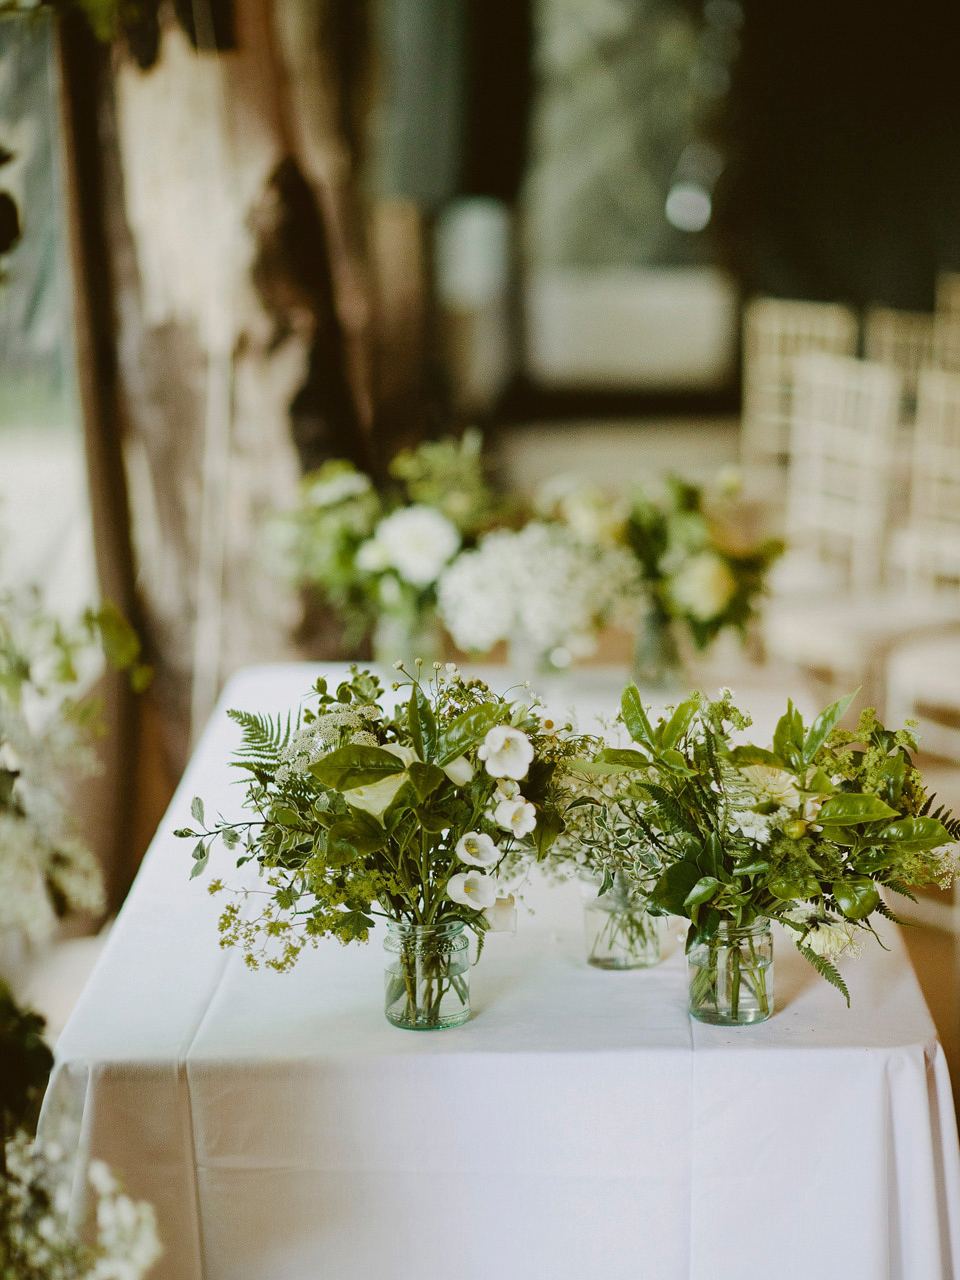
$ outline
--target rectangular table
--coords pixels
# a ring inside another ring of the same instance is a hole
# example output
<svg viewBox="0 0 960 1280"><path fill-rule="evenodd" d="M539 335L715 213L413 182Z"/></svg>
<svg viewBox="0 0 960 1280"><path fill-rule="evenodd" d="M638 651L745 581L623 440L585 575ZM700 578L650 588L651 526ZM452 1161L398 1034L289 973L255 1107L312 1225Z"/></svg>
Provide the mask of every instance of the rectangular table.
<svg viewBox="0 0 960 1280"><path fill-rule="evenodd" d="M287 974L248 971L239 955L218 948L216 920L222 901L206 894L206 877L189 882L190 844L173 838L197 792L212 812L238 815L243 791L227 761L240 736L224 708L275 711L295 705L321 669L293 665L251 669L232 679L197 750L79 1005L62 1036L42 1122L46 1134L74 1126L78 1210L85 1166L95 1155L118 1167L130 1191L155 1203L166 1252L156 1280L443 1280L491 1276L509 1280L800 1280L827 1273L857 1280L943 1280L960 1275L960 1161L947 1068L897 931L842 970L852 993L851 1011L780 936L776 942L776 1014L755 1028L715 1029L689 1019L682 946L653 971L605 972L586 967L577 886L532 889L516 935L491 935L471 976L474 1016L463 1028L423 1035L393 1028L383 1019L381 937L364 946L323 942ZM236 881L233 855L220 851L208 872ZM595 710L598 686L585 684L581 704Z"/></svg>

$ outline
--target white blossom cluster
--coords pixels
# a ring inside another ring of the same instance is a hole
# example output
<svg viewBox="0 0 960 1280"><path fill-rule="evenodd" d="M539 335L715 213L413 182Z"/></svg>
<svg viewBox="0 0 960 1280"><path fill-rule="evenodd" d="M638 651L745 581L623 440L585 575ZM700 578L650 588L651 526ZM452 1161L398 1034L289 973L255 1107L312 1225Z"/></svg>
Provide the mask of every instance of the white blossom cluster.
<svg viewBox="0 0 960 1280"><path fill-rule="evenodd" d="M308 726L294 732L280 754L283 762L276 772L276 781L281 785L294 774L305 775L309 766L326 753L340 744L343 731L347 729L346 742L352 745L379 746L377 736L370 731L370 724L378 718L379 712L375 706L346 706L328 712L320 716Z"/></svg>
<svg viewBox="0 0 960 1280"><path fill-rule="evenodd" d="M379 522L372 537L361 545L356 554L356 568L364 573L381 574L393 570L402 581L419 590L424 590L436 582L445 566L461 547L461 536L454 524L438 510L422 504L413 504L395 511Z"/></svg>
<svg viewBox="0 0 960 1280"><path fill-rule="evenodd" d="M486 534L475 551L462 553L441 577L438 590L439 613L456 644L466 651L485 652L501 639L522 646L559 664L594 651L599 630L609 622L633 616L640 595L635 560L625 548L587 543L564 525L533 521L517 532L502 530Z"/></svg>
<svg viewBox="0 0 960 1280"><path fill-rule="evenodd" d="M74 725L57 714L49 718L42 729L33 729L19 710L0 701L0 929L21 932L30 942L41 943L51 934L59 910L99 912L103 907L103 881L95 857L70 831L67 779L89 776L96 771L95 759Z"/></svg>
<svg viewBox="0 0 960 1280"><path fill-rule="evenodd" d="M3 1274L43 1277L47 1280L143 1280L162 1253L153 1207L145 1202L137 1202L124 1194L108 1166L101 1161L91 1161L88 1177L96 1200L96 1234L91 1244L81 1241L68 1225L70 1182L62 1150L54 1144L33 1143L22 1131L5 1144L7 1175L0 1189L0 1215L4 1226L0 1245Z"/></svg>

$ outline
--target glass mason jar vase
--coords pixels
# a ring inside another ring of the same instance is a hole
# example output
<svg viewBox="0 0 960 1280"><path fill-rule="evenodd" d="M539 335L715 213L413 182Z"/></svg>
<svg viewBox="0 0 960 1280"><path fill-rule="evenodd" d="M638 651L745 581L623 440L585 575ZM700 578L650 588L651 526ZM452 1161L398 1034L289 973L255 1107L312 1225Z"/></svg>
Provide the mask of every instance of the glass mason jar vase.
<svg viewBox="0 0 960 1280"><path fill-rule="evenodd" d="M470 1017L468 940L462 922L455 921L431 926L422 926L390 921L384 945L387 956L385 974L385 1016L394 1026L416 1030L435 1030L461 1025Z"/></svg>
<svg viewBox="0 0 960 1280"><path fill-rule="evenodd" d="M584 877L581 881L587 963L599 968L622 970L655 966L660 960L661 932L661 917L648 913L646 897L624 876L618 873L612 887L602 895L598 895L599 885L595 877Z"/></svg>
<svg viewBox="0 0 960 1280"><path fill-rule="evenodd" d="M650 604L645 609L640 619L631 668L631 678L641 687L669 690L678 688L684 684L684 664L673 621L657 604Z"/></svg>
<svg viewBox="0 0 960 1280"><path fill-rule="evenodd" d="M694 947L688 957L690 985L689 1004L691 1015L702 1022L727 1026L746 1025L766 1020L773 1012L774 1002L773 942L769 920L761 919L746 927L739 927L729 922L722 922L715 937Z"/></svg>

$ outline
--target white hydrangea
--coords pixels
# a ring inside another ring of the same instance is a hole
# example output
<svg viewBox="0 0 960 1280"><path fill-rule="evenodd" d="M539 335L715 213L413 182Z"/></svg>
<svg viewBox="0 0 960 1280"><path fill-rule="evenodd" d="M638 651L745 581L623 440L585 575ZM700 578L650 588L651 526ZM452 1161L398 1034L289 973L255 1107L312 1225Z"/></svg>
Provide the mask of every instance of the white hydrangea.
<svg viewBox="0 0 960 1280"><path fill-rule="evenodd" d="M445 566L457 552L461 544L460 533L450 520L434 508L421 504L414 504L397 510L377 524L372 541L360 549L366 564L393 568L404 581L415 587L423 589L435 583Z"/></svg>
<svg viewBox="0 0 960 1280"><path fill-rule="evenodd" d="M599 630L615 618L633 616L639 596L635 559L624 548L587 545L564 526L533 521L518 532L503 530L487 534L475 551L462 553L442 575L438 590L439 612L456 644L467 651L485 652L501 639L526 647L543 656L564 648L574 657L592 653Z"/></svg>

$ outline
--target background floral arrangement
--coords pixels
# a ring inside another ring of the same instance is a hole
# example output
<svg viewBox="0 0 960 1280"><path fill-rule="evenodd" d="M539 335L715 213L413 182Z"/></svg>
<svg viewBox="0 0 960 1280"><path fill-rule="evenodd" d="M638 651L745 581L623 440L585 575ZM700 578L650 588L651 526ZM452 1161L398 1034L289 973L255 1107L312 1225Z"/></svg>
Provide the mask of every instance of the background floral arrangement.
<svg viewBox="0 0 960 1280"><path fill-rule="evenodd" d="M264 907L245 913L257 893L242 888L220 917L221 944L243 946L248 963L282 970L293 964L305 945L329 934L344 942L366 939L377 915L398 923L422 926L458 921L481 935L489 928L513 927L515 901L496 872L507 857L512 865L544 856L562 829L569 793L564 766L597 740L558 730L543 721L536 706L495 695L481 680L465 680L453 665L435 664L433 679L425 688L416 677L394 686L410 692L391 709L376 676L358 669L332 693L323 679L315 685L316 709L306 709L296 724L232 711L245 736L235 762L250 775L245 804L256 817L206 826L202 801L194 800L193 813L200 829L182 829L176 834L196 841L193 875L203 871L215 838L240 851L239 864L255 859L266 878ZM210 884L211 893L225 888L219 879Z"/></svg>
<svg viewBox="0 0 960 1280"><path fill-rule="evenodd" d="M403 650L403 637L416 635L432 617L439 575L461 548L474 545L480 532L500 520L502 507L483 475L481 433L468 430L459 441L450 438L425 444L397 456L390 465L391 484L380 493L367 475L345 460L332 461L302 479L299 505L272 523L287 565L301 584L317 586L342 620L346 648L356 647L369 632L375 631L375 643L383 652Z"/></svg>
<svg viewBox="0 0 960 1280"><path fill-rule="evenodd" d="M666 478L664 495L656 500L640 493L635 497L625 523L624 537L637 559L649 603L648 627L650 644L674 621L686 630L697 649L703 649L724 629L731 626L743 634L755 612L771 565L783 551L783 543L776 539L756 540L740 531L732 503L737 489L732 479L717 497L709 502L704 488L673 476ZM679 661L666 654L661 661Z"/></svg>
<svg viewBox="0 0 960 1280"><path fill-rule="evenodd" d="M807 727L791 703L778 723L771 750L733 742L751 723L733 704L729 689L713 702L696 693L652 726L635 685L624 691L621 715L636 748L604 748L594 769L612 769L619 780L616 803L663 865L650 897L661 910L690 919L687 948L715 939L723 922L743 929L759 919L778 920L795 934L798 948L820 973L850 998L833 960L859 950L874 912L896 919L880 895L881 886L909 896L911 886L950 884L959 871L953 842L960 838L960 821L933 805L911 756L918 744L909 728L892 732L880 724L872 710L863 711L856 733L837 728L854 695L830 705ZM650 871L645 862L639 870L644 880Z"/></svg>
<svg viewBox="0 0 960 1280"><path fill-rule="evenodd" d="M73 911L99 912L104 904L101 876L92 854L75 835L69 815L69 787L98 768L90 742L99 731L99 707L95 700L77 697L82 685L82 669L99 646L113 666L130 671L134 687L143 688L151 674L141 662L139 641L119 611L108 602L69 629L45 612L35 591L0 590L0 929L12 930L37 943L48 936L57 919Z"/></svg>

